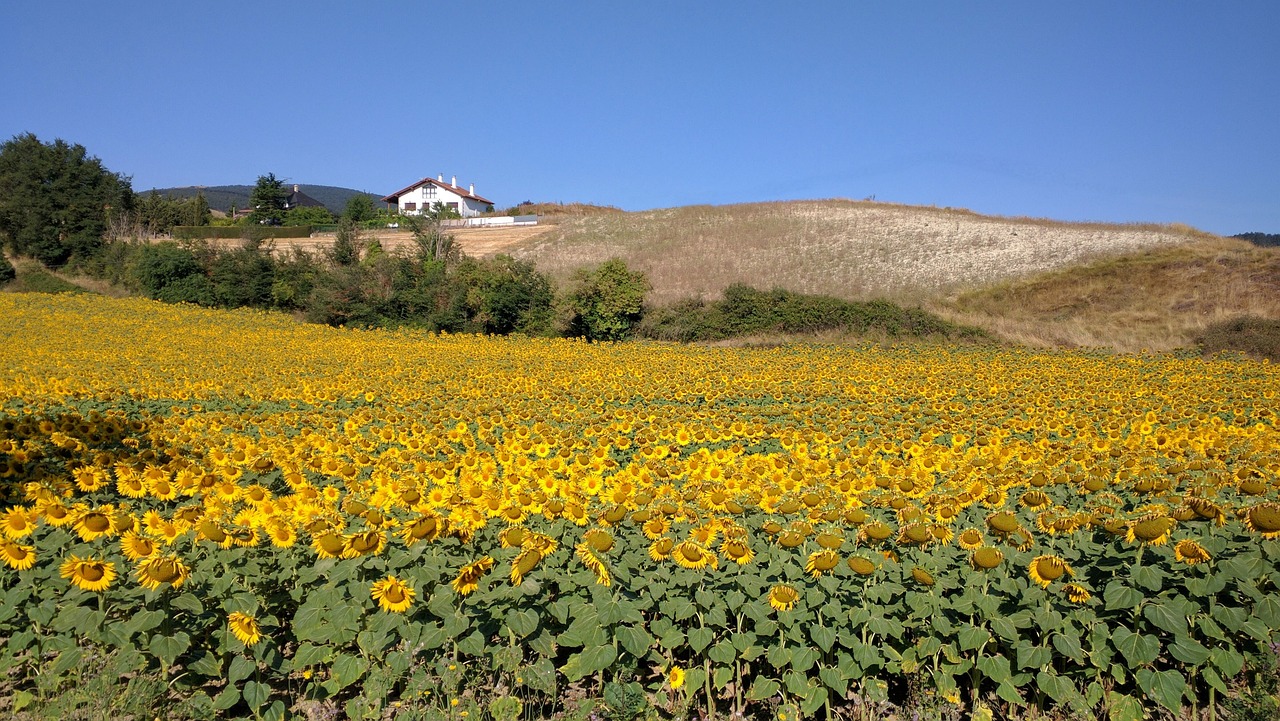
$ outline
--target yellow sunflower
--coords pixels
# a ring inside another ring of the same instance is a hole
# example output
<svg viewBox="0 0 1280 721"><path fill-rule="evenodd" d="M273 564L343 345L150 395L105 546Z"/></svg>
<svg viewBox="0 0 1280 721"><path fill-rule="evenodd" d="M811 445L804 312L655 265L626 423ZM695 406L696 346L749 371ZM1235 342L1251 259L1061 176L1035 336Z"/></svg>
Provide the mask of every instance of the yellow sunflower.
<svg viewBox="0 0 1280 721"><path fill-rule="evenodd" d="M611 576L603 560L599 558L588 542L580 542L575 548L576 554L581 561L596 575L597 583L606 587L611 586Z"/></svg>
<svg viewBox="0 0 1280 721"><path fill-rule="evenodd" d="M918 566L913 566L911 572L913 579L918 583L925 586L933 586L936 582L934 576L926 570Z"/></svg>
<svg viewBox="0 0 1280 721"><path fill-rule="evenodd" d="M408 547L420 541L432 542L438 538L445 529L445 525L442 518L433 513L427 513L404 526L400 533L402 539Z"/></svg>
<svg viewBox="0 0 1280 721"><path fill-rule="evenodd" d="M346 548L346 543L342 535L331 530L322 532L312 537L312 548L320 558L332 559L340 557L344 552Z"/></svg>
<svg viewBox="0 0 1280 721"><path fill-rule="evenodd" d="M114 511L109 507L104 507L99 509L85 510L77 514L73 524L74 529L83 541L89 542L104 536L114 535L110 514Z"/></svg>
<svg viewBox="0 0 1280 721"><path fill-rule="evenodd" d="M83 559L71 554L60 566L60 575L64 578L70 580L72 584L84 590L96 592L100 592L109 588L116 576L113 563L100 559L87 558Z"/></svg>
<svg viewBox="0 0 1280 721"><path fill-rule="evenodd" d="M835 551L830 549L824 549L810 554L805 565L805 572L810 574L814 578L818 578L834 569L839 562L840 558L839 554Z"/></svg>
<svg viewBox="0 0 1280 721"><path fill-rule="evenodd" d="M976 528L968 528L959 533L956 538L958 544L963 550L972 551L982 547L984 540L982 532Z"/></svg>
<svg viewBox="0 0 1280 721"><path fill-rule="evenodd" d="M511 565L510 578L512 585L517 586L522 584L524 576L531 572L542 559L542 554L537 548L526 548L519 553L512 561Z"/></svg>
<svg viewBox="0 0 1280 721"><path fill-rule="evenodd" d="M858 555L848 557L847 564L853 572L864 577L872 574L877 570L876 564L868 558Z"/></svg>
<svg viewBox="0 0 1280 721"><path fill-rule="evenodd" d="M1126 541L1130 543L1139 543L1143 545L1164 545L1169 539L1170 533L1178 523L1172 518L1165 515L1152 515L1138 519L1129 525L1126 535Z"/></svg>
<svg viewBox="0 0 1280 721"><path fill-rule="evenodd" d="M1246 524L1253 532L1261 534L1266 539L1280 538L1280 503L1272 502L1264 502L1248 508L1244 512L1244 519Z"/></svg>
<svg viewBox="0 0 1280 721"><path fill-rule="evenodd" d="M673 690L678 690L684 685L685 677L685 671L678 666L673 665L669 670L667 676L668 683Z"/></svg>
<svg viewBox="0 0 1280 721"><path fill-rule="evenodd" d="M1079 604L1086 603L1092 596L1088 589L1082 585L1077 583L1068 583L1063 586L1063 591L1071 602Z"/></svg>
<svg viewBox="0 0 1280 721"><path fill-rule="evenodd" d="M135 574L140 584L149 589L156 590L163 584L168 583L175 588L180 587L189 577L190 573L179 557L173 555L165 556L153 555L146 558L137 566Z"/></svg>
<svg viewBox="0 0 1280 721"><path fill-rule="evenodd" d="M736 538L726 538L720 548L720 552L727 559L739 565L745 565L753 560L755 555L746 539Z"/></svg>
<svg viewBox="0 0 1280 721"><path fill-rule="evenodd" d="M145 537L134 531L130 531L121 537L121 549L125 556L131 561L137 561L143 558L148 557L155 553L157 549L155 542Z"/></svg>
<svg viewBox="0 0 1280 721"><path fill-rule="evenodd" d="M799 592L794 588L785 584L780 584L772 587L768 597L770 605L775 609L781 611L789 611L794 607L799 598Z"/></svg>
<svg viewBox="0 0 1280 721"><path fill-rule="evenodd" d="M974 550L970 557L970 564L976 570L989 570L997 567L1004 561L1004 554L999 550L992 547L981 547Z"/></svg>
<svg viewBox="0 0 1280 721"><path fill-rule="evenodd" d="M228 624L232 634L246 646L253 646L260 642L262 638L261 630L257 620L253 616L237 612L231 612L228 616Z"/></svg>
<svg viewBox="0 0 1280 721"><path fill-rule="evenodd" d="M451 583L451 587L460 595L464 596L478 589L479 580L494 566L494 560L488 555L474 562L466 564L460 570L458 575Z"/></svg>
<svg viewBox="0 0 1280 721"><path fill-rule="evenodd" d="M8 567L18 570L29 570L33 565L36 558L33 547L19 544L7 539L0 539L0 558Z"/></svg>
<svg viewBox="0 0 1280 721"><path fill-rule="evenodd" d="M656 561L660 561L670 559L675 545L673 539L667 537L663 537L654 540L650 545L648 550L650 558Z"/></svg>
<svg viewBox="0 0 1280 721"><path fill-rule="evenodd" d="M1034 558L1029 567L1030 578L1036 583L1046 588L1054 581L1074 574L1064 559L1054 555L1041 555Z"/></svg>
<svg viewBox="0 0 1280 721"><path fill-rule="evenodd" d="M15 506L0 516L0 530L10 539L16 540L32 533L35 529L38 518L38 514L21 506Z"/></svg>
<svg viewBox="0 0 1280 721"><path fill-rule="evenodd" d="M1175 560L1191 565L1208 561L1212 558L1208 551L1195 541L1189 539L1185 539L1175 543Z"/></svg>
<svg viewBox="0 0 1280 721"><path fill-rule="evenodd" d="M709 566L718 567L718 557L695 542L687 540L676 545L673 550L672 557L676 564L689 569L703 569Z"/></svg>
<svg viewBox="0 0 1280 721"><path fill-rule="evenodd" d="M371 589L371 596L385 611L399 613L406 611L412 604L415 597L415 591L411 586L392 575L388 575L385 579L375 582Z"/></svg>

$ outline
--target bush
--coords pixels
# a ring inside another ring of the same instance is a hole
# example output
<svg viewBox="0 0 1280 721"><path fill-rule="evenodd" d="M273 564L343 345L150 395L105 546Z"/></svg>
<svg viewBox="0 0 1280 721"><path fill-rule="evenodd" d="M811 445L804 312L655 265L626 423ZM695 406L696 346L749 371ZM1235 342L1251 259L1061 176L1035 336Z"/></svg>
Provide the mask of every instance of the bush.
<svg viewBox="0 0 1280 721"><path fill-rule="evenodd" d="M244 226L174 226L171 231L173 239L188 240L215 239L242 239L261 240L277 238L305 238L311 236L312 230L311 225L299 226L279 226L248 225Z"/></svg>
<svg viewBox="0 0 1280 721"><path fill-rule="evenodd" d="M1194 340L1205 356L1226 351L1238 352L1252 357L1269 359L1274 362L1280 360L1280 320L1269 319L1247 315L1210 325Z"/></svg>
<svg viewBox="0 0 1280 721"><path fill-rule="evenodd" d="M936 337L976 340L989 338L983 331L953 324L919 308L904 308L888 301L851 302L828 296L799 294L780 289L761 291L742 284L735 284L725 289L723 300L713 303L693 299L649 312L639 329L640 335L661 340L708 341L762 333L809 333L827 330L843 330L854 334L879 333L894 337Z"/></svg>
<svg viewBox="0 0 1280 721"><path fill-rule="evenodd" d="M594 340L619 340L630 336L643 317L643 300L651 286L643 272L630 270L622 260L614 258L591 270L580 270L575 275L576 286L565 299L570 315L567 334Z"/></svg>
<svg viewBox="0 0 1280 721"><path fill-rule="evenodd" d="M14 267L7 258L0 254L0 284L7 283L15 279L16 277L16 271Z"/></svg>
<svg viewBox="0 0 1280 721"><path fill-rule="evenodd" d="M142 246L134 262L132 274L140 288L151 298L176 302L203 302L192 299L170 297L177 290L163 293L168 286L177 284L192 276L204 276L204 268L195 254L189 249L180 247L171 242ZM186 282L182 288L190 288L191 284Z"/></svg>

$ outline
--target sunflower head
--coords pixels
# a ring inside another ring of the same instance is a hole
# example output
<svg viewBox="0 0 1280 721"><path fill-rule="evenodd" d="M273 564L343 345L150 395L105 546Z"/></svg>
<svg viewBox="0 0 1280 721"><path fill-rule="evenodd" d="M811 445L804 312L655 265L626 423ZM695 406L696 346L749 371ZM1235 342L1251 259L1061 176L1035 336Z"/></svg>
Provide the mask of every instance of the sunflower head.
<svg viewBox="0 0 1280 721"><path fill-rule="evenodd" d="M1074 575L1066 561L1060 557L1053 555L1041 555L1034 558L1029 567L1029 573L1032 580L1046 589L1051 583L1064 577Z"/></svg>
<svg viewBox="0 0 1280 721"><path fill-rule="evenodd" d="M810 554L805 565L805 571L815 578L818 578L834 569L839 562L840 558L836 551L829 549L824 549Z"/></svg>
<svg viewBox="0 0 1280 721"><path fill-rule="evenodd" d="M789 611L794 607L799 598L799 592L794 588L785 584L780 584L772 587L768 597L770 605L775 609L779 611Z"/></svg>
<svg viewBox="0 0 1280 721"><path fill-rule="evenodd" d="M875 563L866 557L858 555L848 557L847 564L852 571L857 574L863 576L868 576L872 574L876 571L877 567Z"/></svg>
<svg viewBox="0 0 1280 721"><path fill-rule="evenodd" d="M744 565L751 562L755 555L750 547L749 543L743 538L726 538L720 548L721 553L727 559L739 565Z"/></svg>
<svg viewBox="0 0 1280 721"><path fill-rule="evenodd" d="M1130 543L1139 543L1143 545L1162 545L1168 541L1170 533L1177 523L1173 518L1163 514L1145 516L1131 523L1126 534L1126 540Z"/></svg>
<svg viewBox="0 0 1280 721"><path fill-rule="evenodd" d="M672 559L680 566L691 569L703 569L709 566L718 566L718 557L700 545L689 540L676 544L672 552Z"/></svg>
<svg viewBox="0 0 1280 721"><path fill-rule="evenodd" d="M1261 534L1264 538L1271 539L1280 538L1280 503L1272 502L1264 502L1248 508L1244 511L1244 519L1246 524L1253 532Z"/></svg>
<svg viewBox="0 0 1280 721"><path fill-rule="evenodd" d="M260 642L262 638L261 630L256 618L252 616L238 612L231 612L228 616L228 625L233 635L246 646L253 646Z"/></svg>
<svg viewBox="0 0 1280 721"><path fill-rule="evenodd" d="M1002 536L1007 536L1020 528L1020 524L1015 514L1010 511L999 511L988 516L986 520L986 524L991 531Z"/></svg>
<svg viewBox="0 0 1280 721"><path fill-rule="evenodd" d="M649 547L649 554L650 558L656 561L662 561L670 558L675 546L673 539L666 537L660 537L652 542Z"/></svg>
<svg viewBox="0 0 1280 721"><path fill-rule="evenodd" d="M33 566L36 559L36 555L32 546L23 545L7 539L0 539L0 560L7 566L16 570L28 570Z"/></svg>
<svg viewBox="0 0 1280 721"><path fill-rule="evenodd" d="M1067 597L1072 603L1081 604L1085 603L1091 599L1092 595L1087 588L1080 584L1076 583L1068 583L1064 585L1063 590Z"/></svg>
<svg viewBox="0 0 1280 721"><path fill-rule="evenodd" d="M1178 541L1175 545L1175 560L1191 565L1206 562L1212 559L1208 551L1195 541L1188 539Z"/></svg>
<svg viewBox="0 0 1280 721"><path fill-rule="evenodd" d="M977 570L989 570L997 567L1004 561L1004 554L996 548L984 546L974 550L970 557L970 563L973 568Z"/></svg>
<svg viewBox="0 0 1280 721"><path fill-rule="evenodd" d="M960 532L956 537L957 543L962 549L971 551L981 547L984 541L982 532L976 528L969 528Z"/></svg>
<svg viewBox="0 0 1280 721"><path fill-rule="evenodd" d="M156 554L143 559L136 569L136 576L140 584L149 589L155 590L165 583L171 584L175 588L180 587L187 579L190 574L189 570L176 555L162 556Z"/></svg>
<svg viewBox="0 0 1280 721"><path fill-rule="evenodd" d="M87 558L81 559L74 555L70 555L60 566L60 575L68 580L74 585L86 591L101 592L109 588L116 575L113 563L100 559Z"/></svg>
<svg viewBox="0 0 1280 721"><path fill-rule="evenodd" d="M385 579L377 581L371 586L371 596L385 612L404 613L412 604L415 597L415 591L409 584L389 574Z"/></svg>

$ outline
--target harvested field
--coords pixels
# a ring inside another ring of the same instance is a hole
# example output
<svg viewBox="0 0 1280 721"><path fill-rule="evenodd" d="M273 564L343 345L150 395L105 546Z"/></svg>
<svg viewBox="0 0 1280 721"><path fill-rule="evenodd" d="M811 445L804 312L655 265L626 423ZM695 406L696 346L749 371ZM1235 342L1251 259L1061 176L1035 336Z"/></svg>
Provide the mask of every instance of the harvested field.
<svg viewBox="0 0 1280 721"><path fill-rule="evenodd" d="M464 253L470 256L480 258L511 252L522 243L550 231L555 225L541 224L536 226L485 228L464 228L448 229L447 232L455 237ZM289 239L276 239L271 242L276 252L286 252L294 247L310 252L322 252L334 243L335 233L317 233L309 238ZM387 251L413 247L413 235L407 230L384 229L373 231L363 231L360 236L365 244L376 238ZM236 247L242 242L238 240L211 241L227 247Z"/></svg>

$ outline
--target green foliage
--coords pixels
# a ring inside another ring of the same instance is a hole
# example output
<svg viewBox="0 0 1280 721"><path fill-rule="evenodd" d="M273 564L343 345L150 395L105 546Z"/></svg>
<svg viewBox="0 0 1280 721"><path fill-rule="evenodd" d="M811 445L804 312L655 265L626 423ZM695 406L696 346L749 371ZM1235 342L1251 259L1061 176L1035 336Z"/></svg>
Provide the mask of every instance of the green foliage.
<svg viewBox="0 0 1280 721"><path fill-rule="evenodd" d="M763 333L804 333L836 329L858 334L879 333L892 337L937 337L962 340L987 340L988 336L981 330L955 325L919 308L904 308L888 301L851 302L827 296L798 294L785 290L760 291L740 283L725 289L723 299L717 302L690 300L650 311L639 328L640 335L657 339L685 341L707 341Z"/></svg>
<svg viewBox="0 0 1280 721"><path fill-rule="evenodd" d="M171 228L173 238L179 240L234 239L261 240L276 238L308 238L312 232L310 226L281 226L277 227L267 226L245 225L243 226L207 226L203 227L183 226L175 226Z"/></svg>
<svg viewBox="0 0 1280 721"><path fill-rule="evenodd" d="M354 223L359 223L375 219L376 214L373 197L366 194L356 194L349 198L340 217Z"/></svg>
<svg viewBox="0 0 1280 721"><path fill-rule="evenodd" d="M9 265L7 260L0 256L0 260L13 271L12 283L5 289L14 292L37 293L85 293L84 289L53 274L34 259L25 259L18 262L17 266ZM0 266L0 279L4 275L2 266Z"/></svg>
<svg viewBox="0 0 1280 721"><path fill-rule="evenodd" d="M17 277L16 270L8 258L0 253L0 284L7 283L13 280Z"/></svg>
<svg viewBox="0 0 1280 721"><path fill-rule="evenodd" d="M275 277L275 264L270 254L262 250L257 243L249 241L242 248L217 254L209 270L214 302L218 306L226 308L249 307L267 308L272 306Z"/></svg>
<svg viewBox="0 0 1280 721"><path fill-rule="evenodd" d="M1280 717L1280 665L1277 658L1277 648L1273 646L1268 653L1263 654L1258 660L1258 666L1249 683L1240 684L1236 693L1228 696L1223 705L1223 718L1227 721L1273 721Z"/></svg>
<svg viewBox="0 0 1280 721"><path fill-rule="evenodd" d="M426 211L425 217L435 221L444 220L460 219L462 217L458 210L452 207L447 205L442 201L436 201L431 205L430 209Z"/></svg>
<svg viewBox="0 0 1280 721"><path fill-rule="evenodd" d="M150 234L162 234L171 232L175 226L208 226L212 218L207 201L201 193L188 198L172 198L162 196L155 190L135 200L133 216L139 227Z"/></svg>
<svg viewBox="0 0 1280 721"><path fill-rule="evenodd" d="M550 332L553 315L554 292L547 277L538 273L532 262L516 260L507 255L500 255L489 261L466 261L458 272L463 283L468 287L467 300L473 322L486 333L506 334L518 331L533 335L544 335Z"/></svg>
<svg viewBox="0 0 1280 721"><path fill-rule="evenodd" d="M12 138L0 147L0 235L14 254L32 256L48 266L60 266L72 258L88 258L96 254L102 245L104 234L113 215L128 212L133 202L132 190L128 179L107 170L97 158L89 156L82 145L71 145L60 139L51 144L42 143L34 134L29 133Z"/></svg>
<svg viewBox="0 0 1280 721"><path fill-rule="evenodd" d="M282 225L285 213L284 209L288 196L283 181L275 177L273 172L263 176L259 176L255 186L250 196L250 205L253 209L249 216L250 224L271 225Z"/></svg>
<svg viewBox="0 0 1280 721"><path fill-rule="evenodd" d="M318 279L324 270L313 256L296 248L287 256L276 260L271 291L272 304L277 308L290 311L303 309L315 286Z"/></svg>
<svg viewBox="0 0 1280 721"><path fill-rule="evenodd" d="M1259 232L1250 232L1231 236L1231 237L1245 240L1260 247L1280 247L1280 234L1271 234Z"/></svg>
<svg viewBox="0 0 1280 721"><path fill-rule="evenodd" d="M643 272L630 270L623 260L614 258L595 268L581 270L574 274L575 286L565 300L571 316L568 325L568 334L594 340L618 340L629 337L642 318L644 296L652 288Z"/></svg>
<svg viewBox="0 0 1280 721"><path fill-rule="evenodd" d="M204 268L194 252L171 242L142 245L132 266L132 274L138 285L149 297L170 302L193 302L207 305L211 299Z"/></svg>
<svg viewBox="0 0 1280 721"><path fill-rule="evenodd" d="M1270 319L1247 315L1212 324L1208 327L1195 339L1205 355L1223 352L1239 352L1253 357L1269 359L1274 362L1280 362L1280 320Z"/></svg>
<svg viewBox="0 0 1280 721"><path fill-rule="evenodd" d="M288 226L309 226L333 223L334 217L325 207L309 206L301 206L289 210L284 217L284 223Z"/></svg>

